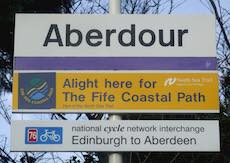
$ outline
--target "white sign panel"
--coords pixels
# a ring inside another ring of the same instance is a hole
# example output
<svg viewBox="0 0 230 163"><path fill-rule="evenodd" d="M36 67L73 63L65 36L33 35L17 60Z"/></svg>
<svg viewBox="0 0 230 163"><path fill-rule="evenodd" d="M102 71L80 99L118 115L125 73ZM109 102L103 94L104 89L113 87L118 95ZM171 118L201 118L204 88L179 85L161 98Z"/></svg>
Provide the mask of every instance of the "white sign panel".
<svg viewBox="0 0 230 163"><path fill-rule="evenodd" d="M214 16L209 16L205 15L195 16L182 15L178 16L169 15L120 15L79 15L73 14L69 15L65 14L16 14L15 31L15 57L29 57L34 56L45 57L215 57L215 20Z"/></svg>
<svg viewBox="0 0 230 163"><path fill-rule="evenodd" d="M150 120L132 121L129 120L125 121L50 121L13 121L12 126L11 151L102 151L106 152L111 151L220 151L219 136L219 122L216 120Z"/></svg>

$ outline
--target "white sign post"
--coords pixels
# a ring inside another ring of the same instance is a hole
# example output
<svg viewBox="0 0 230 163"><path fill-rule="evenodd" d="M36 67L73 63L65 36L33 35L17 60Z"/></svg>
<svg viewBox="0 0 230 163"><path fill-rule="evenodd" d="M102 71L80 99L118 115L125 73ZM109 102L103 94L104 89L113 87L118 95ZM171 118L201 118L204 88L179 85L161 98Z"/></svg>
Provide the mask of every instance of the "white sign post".
<svg viewBox="0 0 230 163"><path fill-rule="evenodd" d="M110 10L110 14L120 14L120 0L110 0L110 7L109 5L110 9L108 10ZM123 161L122 157L122 153L110 153L108 159L109 163L122 163ZM111 114L113 115L110 115L109 119L112 121L116 120L120 120L122 119L121 115L115 114Z"/></svg>

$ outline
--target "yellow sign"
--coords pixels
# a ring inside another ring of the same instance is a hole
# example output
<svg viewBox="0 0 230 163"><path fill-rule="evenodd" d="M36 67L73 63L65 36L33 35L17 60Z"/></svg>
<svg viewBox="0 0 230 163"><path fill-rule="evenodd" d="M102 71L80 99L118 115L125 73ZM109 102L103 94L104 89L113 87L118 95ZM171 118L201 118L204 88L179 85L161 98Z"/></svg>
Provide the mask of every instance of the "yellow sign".
<svg viewBox="0 0 230 163"><path fill-rule="evenodd" d="M96 72L67 72L63 73L14 73L14 84L13 95L14 99L13 106L15 112L21 111L26 109L35 110L50 110L59 111L86 112L90 111L103 112L187 112L219 112L218 87L218 80L217 73L167 73L147 72L143 73L119 72L104 73Z"/></svg>

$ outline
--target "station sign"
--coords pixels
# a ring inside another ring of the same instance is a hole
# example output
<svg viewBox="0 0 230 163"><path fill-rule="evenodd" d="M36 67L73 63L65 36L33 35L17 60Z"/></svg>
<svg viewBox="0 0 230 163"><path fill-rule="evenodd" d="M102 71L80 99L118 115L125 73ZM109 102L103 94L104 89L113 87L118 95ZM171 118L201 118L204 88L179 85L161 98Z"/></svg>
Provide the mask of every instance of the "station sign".
<svg viewBox="0 0 230 163"><path fill-rule="evenodd" d="M219 124L218 120L140 120L136 121L127 120L123 121L58 121L58 123L55 121L13 121L11 131L13 135L17 135L17 139L13 136L11 138L11 151L17 152L18 151L32 151L37 152L56 151L60 152L73 151L100 151L104 152L123 151L138 151L142 152L147 151L167 152L174 151L182 152L189 151L201 152L208 151L216 152L220 151L219 136Z"/></svg>
<svg viewBox="0 0 230 163"><path fill-rule="evenodd" d="M218 88L218 83L216 67L215 30L215 18L211 16L135 15L101 15L45 14L17 14L15 25L14 79L13 90L13 112L182 112L202 112L219 113Z"/></svg>
<svg viewBox="0 0 230 163"><path fill-rule="evenodd" d="M16 14L15 29L15 58L17 63L17 57L103 57L215 57L215 17L208 15L191 16L187 15L101 15L88 15L66 14Z"/></svg>

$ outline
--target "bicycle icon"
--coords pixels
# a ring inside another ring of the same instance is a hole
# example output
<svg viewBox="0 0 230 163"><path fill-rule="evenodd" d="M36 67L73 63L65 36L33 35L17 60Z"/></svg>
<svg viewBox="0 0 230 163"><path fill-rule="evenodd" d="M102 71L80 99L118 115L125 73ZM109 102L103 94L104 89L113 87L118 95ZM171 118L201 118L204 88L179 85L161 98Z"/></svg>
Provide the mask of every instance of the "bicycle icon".
<svg viewBox="0 0 230 163"><path fill-rule="evenodd" d="M59 142L60 140L60 135L56 134L54 130L49 132L48 130L45 130L45 133L40 136L40 140L43 142L46 142L48 139L52 141Z"/></svg>

